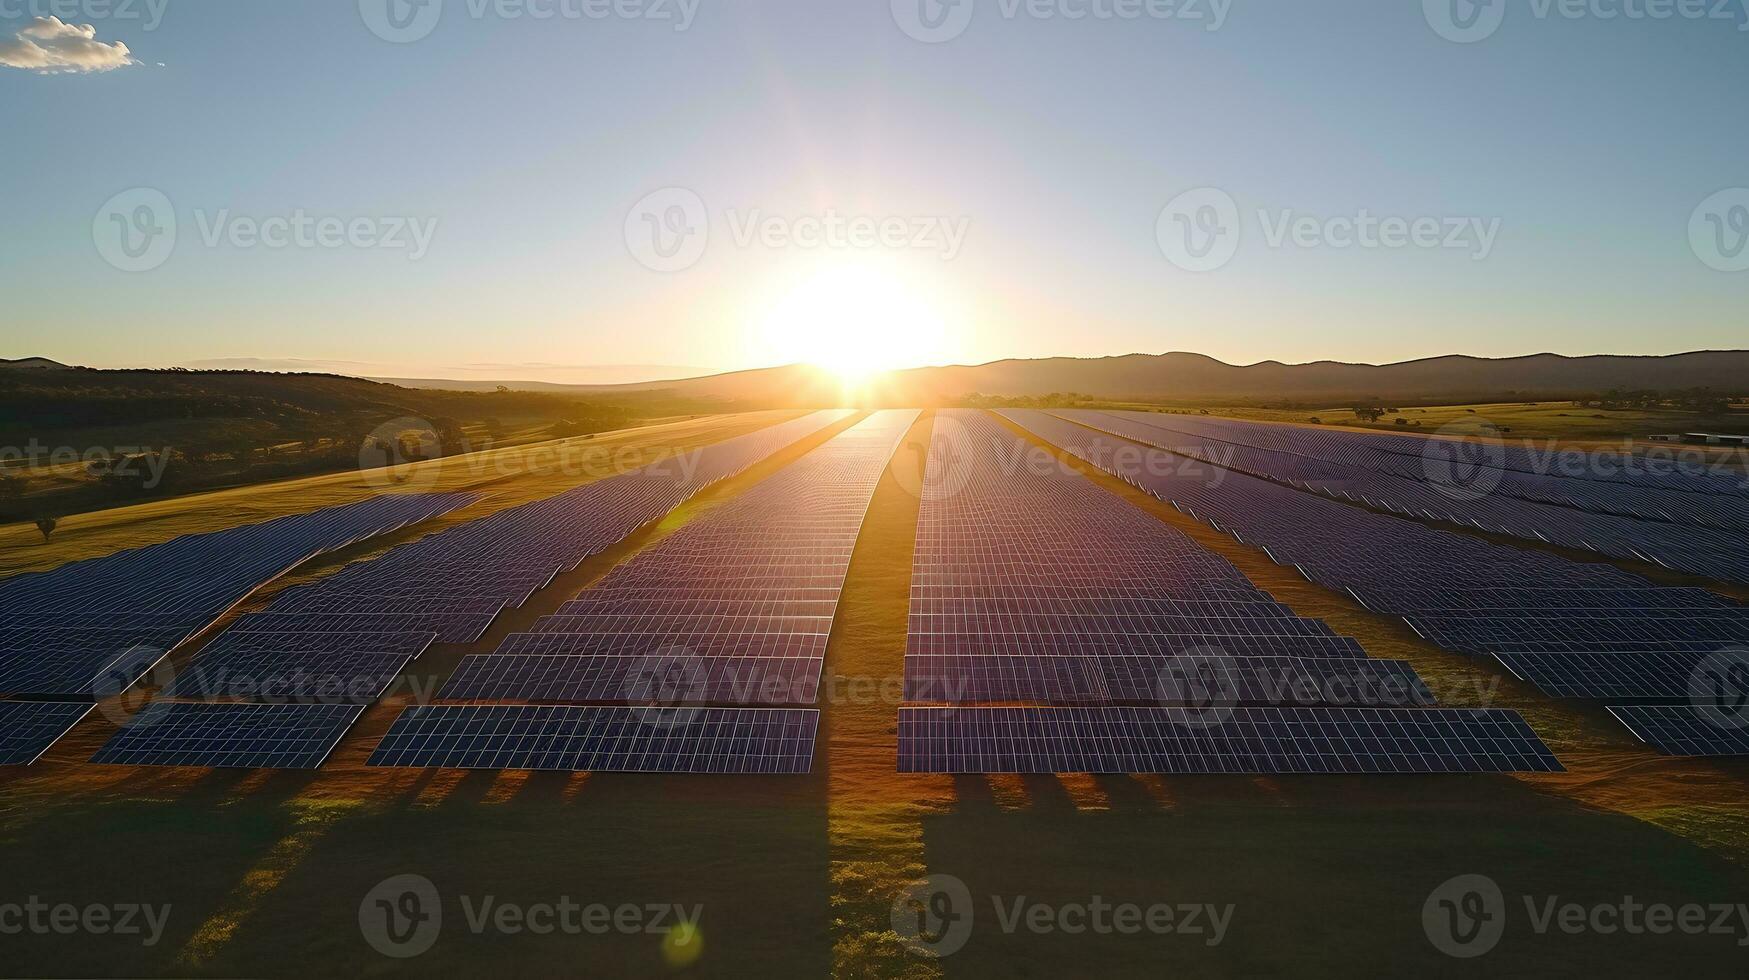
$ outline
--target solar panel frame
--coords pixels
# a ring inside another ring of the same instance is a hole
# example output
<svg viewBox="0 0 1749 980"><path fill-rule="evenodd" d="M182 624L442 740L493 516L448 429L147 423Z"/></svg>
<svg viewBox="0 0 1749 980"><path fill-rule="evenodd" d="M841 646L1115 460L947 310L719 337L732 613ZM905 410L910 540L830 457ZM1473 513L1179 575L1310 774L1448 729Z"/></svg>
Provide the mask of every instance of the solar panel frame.
<svg viewBox="0 0 1749 980"><path fill-rule="evenodd" d="M363 705L229 703L153 701L132 718L91 759L92 764L111 765L261 769L318 769L365 709Z"/></svg>
<svg viewBox="0 0 1749 980"><path fill-rule="evenodd" d="M33 765L57 741L77 726L95 706L94 702L60 702L0 701L0 766L21 767Z"/></svg>
<svg viewBox="0 0 1749 980"><path fill-rule="evenodd" d="M820 712L802 708L712 708L644 709L632 707L557 705L484 706L472 705L411 706L398 717L367 762L378 767L604 772L797 775L810 772Z"/></svg>
<svg viewBox="0 0 1749 980"><path fill-rule="evenodd" d="M1517 713L1502 709L1415 708L1233 708L1212 712L1170 707L906 707L899 710L900 773L1057 773L1282 774L1486 772L1561 772L1565 769Z"/></svg>

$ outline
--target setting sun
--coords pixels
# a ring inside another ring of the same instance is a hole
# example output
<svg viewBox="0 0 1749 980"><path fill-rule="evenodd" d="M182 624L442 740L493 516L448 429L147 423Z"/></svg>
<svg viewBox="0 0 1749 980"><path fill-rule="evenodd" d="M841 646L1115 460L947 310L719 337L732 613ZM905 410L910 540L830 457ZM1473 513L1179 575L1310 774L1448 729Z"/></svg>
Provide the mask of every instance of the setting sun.
<svg viewBox="0 0 1749 980"><path fill-rule="evenodd" d="M832 372L847 382L857 382L883 371L938 362L946 348L948 328L940 311L917 289L892 272L865 264L826 268L787 292L767 311L755 329L760 341L778 361L810 364Z"/></svg>

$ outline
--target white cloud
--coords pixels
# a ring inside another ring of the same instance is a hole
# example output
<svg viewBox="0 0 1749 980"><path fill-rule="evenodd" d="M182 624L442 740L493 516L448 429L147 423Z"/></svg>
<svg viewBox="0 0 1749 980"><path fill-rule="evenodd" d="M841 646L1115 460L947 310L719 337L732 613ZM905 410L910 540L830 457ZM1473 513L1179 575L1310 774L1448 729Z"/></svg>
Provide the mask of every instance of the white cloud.
<svg viewBox="0 0 1749 980"><path fill-rule="evenodd" d="M90 25L72 25L50 16L35 18L11 39L0 41L0 66L36 71L47 74L101 72L136 64L127 46L119 41L108 43L96 40L96 29Z"/></svg>

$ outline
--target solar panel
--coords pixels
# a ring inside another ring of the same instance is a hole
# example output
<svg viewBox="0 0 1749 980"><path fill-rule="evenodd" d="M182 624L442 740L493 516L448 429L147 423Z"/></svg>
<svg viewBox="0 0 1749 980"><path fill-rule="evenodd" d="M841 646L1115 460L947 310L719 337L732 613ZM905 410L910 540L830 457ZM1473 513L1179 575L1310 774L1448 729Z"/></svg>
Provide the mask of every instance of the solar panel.
<svg viewBox="0 0 1749 980"><path fill-rule="evenodd" d="M495 614L398 614L376 613L336 614L282 614L263 612L250 614L237 620L229 629L245 633L287 633L292 634L366 632L437 633L437 642L463 644L476 642L490 626Z"/></svg>
<svg viewBox="0 0 1749 980"><path fill-rule="evenodd" d="M908 656L905 666L905 700L954 703L1024 701L1051 704L1146 703L1161 705L1199 705L1206 704L1382 706L1431 705L1435 700L1408 662L1364 659L1206 656L1170 657L1119 656L1099 657L1000 656Z"/></svg>
<svg viewBox="0 0 1749 980"><path fill-rule="evenodd" d="M402 713L369 759L372 766L484 769L762 774L800 774L810 771L819 713L811 709L715 708L668 709L590 706L434 706L413 706Z"/></svg>
<svg viewBox="0 0 1749 980"><path fill-rule="evenodd" d="M440 692L440 699L477 701L510 700L559 703L626 702L645 704L697 704L714 702L747 705L807 705L816 702L821 660L789 657L736 657L683 655L618 656L515 655L499 654L466 657Z"/></svg>
<svg viewBox="0 0 1749 980"><path fill-rule="evenodd" d="M1580 696L1643 697L1669 693L1672 681L1655 675L1667 668L1655 659L1609 664L1608 657L1704 655L1745 637L1746 611L1725 597L1698 589L1662 588L1643 578L1602 563L1579 563L1555 554L1507 546L1340 503L1306 478L1254 454L1220 468L1194 458L1196 439L1186 453L1159 427L1160 418L1097 412L1062 412L1083 426L1038 411L1011 411L1007 416L1099 467L1122 476L1201 521L1230 530L1280 564L1294 567L1316 584L1348 592L1372 610L1403 613L1423 637L1449 649L1480 655L1507 652L1508 666L1550 690ZM1294 440L1317 437L1316 429L1284 428L1293 438L1279 449L1291 452ZM1421 521L1442 519L1437 515L1415 514ZM1151 447L1138 456L1136 443Z"/></svg>
<svg viewBox="0 0 1749 980"><path fill-rule="evenodd" d="M72 729L94 707L94 703L18 702L0 702L0 766L27 766L33 764L53 743Z"/></svg>
<svg viewBox="0 0 1749 980"><path fill-rule="evenodd" d="M754 706L813 703L840 590L868 503L898 441L918 415L913 411L883 411L872 414L737 497L712 510L611 571L605 578L532 626L529 633L509 636L492 655L467 657L440 693L440 699L653 704L723 703Z"/></svg>
<svg viewBox="0 0 1749 980"><path fill-rule="evenodd" d="M1497 709L1411 708L1240 708L1211 712L1191 708L1079 707L1020 707L934 708L906 707L899 712L899 771L904 772L961 773L1353 773L1558 772L1564 769L1516 712Z"/></svg>
<svg viewBox="0 0 1749 980"><path fill-rule="evenodd" d="M1554 697L1599 699L1688 700L1701 668L1718 655L1714 652L1591 652L1559 653L1504 652L1494 655L1518 678L1536 685L1542 692Z"/></svg>
<svg viewBox="0 0 1749 980"><path fill-rule="evenodd" d="M187 535L153 546L68 564L44 573L21 575L0 583L0 629L7 630L7 645L0 652L0 691L17 694L87 696L127 687L179 643L203 629L253 591L309 558L446 513L472 502L472 494L400 494L201 535Z"/></svg>
<svg viewBox="0 0 1749 980"><path fill-rule="evenodd" d="M303 704L194 703L159 701L147 705L105 744L91 761L98 764L235 768L318 768L365 708L359 705Z"/></svg>
<svg viewBox="0 0 1749 980"><path fill-rule="evenodd" d="M1678 756L1722 756L1749 755L1749 708L1714 705L1610 705L1607 709L1640 739L1667 754Z"/></svg>
<svg viewBox="0 0 1749 980"><path fill-rule="evenodd" d="M53 638L23 642L0 657L0 693L33 696L93 696L119 692L136 681L167 655L168 651L187 636L180 628L155 632L68 630Z"/></svg>
<svg viewBox="0 0 1749 980"><path fill-rule="evenodd" d="M369 703L379 698L402 672L412 658L406 653L344 652L308 651L304 652L264 651L217 658L202 658L165 689L162 696L176 698L234 698L260 700L311 699L342 703Z"/></svg>

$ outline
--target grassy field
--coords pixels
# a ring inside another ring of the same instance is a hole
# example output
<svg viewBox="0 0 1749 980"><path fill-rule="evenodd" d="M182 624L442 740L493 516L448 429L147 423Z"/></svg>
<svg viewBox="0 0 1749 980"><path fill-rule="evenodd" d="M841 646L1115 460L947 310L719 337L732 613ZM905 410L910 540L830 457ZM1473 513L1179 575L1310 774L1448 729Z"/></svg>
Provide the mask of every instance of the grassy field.
<svg viewBox="0 0 1749 980"><path fill-rule="evenodd" d="M83 765L128 706L107 705L33 768L0 775L0 901L170 903L169 923L156 947L107 936L7 936L3 973L19 975L550 975L557 972L621 975L916 977L1145 975L1292 976L1533 974L1666 975L1674 964L1704 975L1742 972L1742 936L1536 934L1522 901L1733 903L1749 899L1749 770L1742 763L1668 759L1647 750L1597 710L1548 700L1475 661L1427 646L1398 622L1374 615L1077 460L1063 463L1228 558L1281 601L1359 638L1373 656L1410 659L1445 703L1520 707L1572 771L1539 777L925 777L896 775L896 715L920 471L932 417L923 415L879 485L852 561L828 653L820 745L812 775L780 778L368 770L362 763L406 697L374 707L319 773L124 769ZM684 945L643 933L596 936L471 934L460 898L521 902L678 903L702 908L700 935ZM996 903L1085 904L1096 896L1107 903L1230 905L1232 918L1218 946L1205 935L1120 936L1004 929ZM666 521L586 564L470 648L441 647L419 660L413 679L434 684L469 650L485 649L631 555L738 494L855 421L849 419L702 495ZM1446 958L1428 942L1421 915L1431 889L1457 874L1489 875L1507 897L1509 917L1500 946L1479 962ZM377 882L406 872L428 876L446 898L441 936L428 954L407 961L382 957L361 936L360 902ZM934 873L961 878L974 898L974 927L963 950L937 961L912 954L893 930L890 908L908 881Z"/></svg>
<svg viewBox="0 0 1749 980"><path fill-rule="evenodd" d="M1580 407L1570 402L1511 403L1407 407L1376 422L1363 421L1348 406L1283 409L1212 405L1205 410L1211 415L1262 421L1305 423L1316 417L1325 426L1428 435L1447 429L1448 434L1473 435L1486 425L1515 439L1553 440L1580 445L1623 445L1625 441L1642 442L1648 435L1700 431L1749 434L1749 411L1738 410L1724 416L1701 416L1669 410L1621 410ZM1113 406L1135 410L1197 415L1200 409L1167 409L1143 403L1125 403Z"/></svg>
<svg viewBox="0 0 1749 980"><path fill-rule="evenodd" d="M686 419L563 440L545 441L408 464L390 469L356 470L192 495L66 517L46 544L36 528L23 524L0 526L0 575L48 569L64 562L162 542L180 535L216 530L361 500L389 491L477 491L485 496L479 504L407 533L422 534L658 460L664 454L687 451L801 414L797 411L775 411Z"/></svg>

